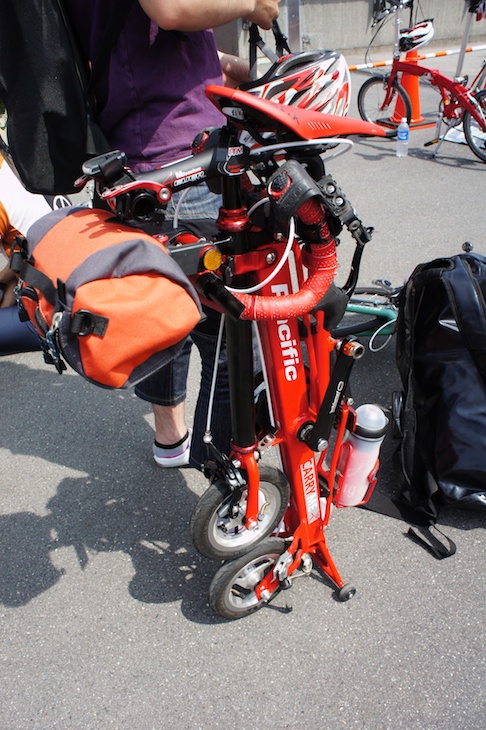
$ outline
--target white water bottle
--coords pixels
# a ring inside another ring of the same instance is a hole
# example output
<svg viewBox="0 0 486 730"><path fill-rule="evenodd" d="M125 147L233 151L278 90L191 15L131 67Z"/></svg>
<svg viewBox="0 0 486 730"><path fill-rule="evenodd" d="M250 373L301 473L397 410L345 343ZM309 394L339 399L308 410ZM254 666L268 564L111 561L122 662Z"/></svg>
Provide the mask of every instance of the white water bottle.
<svg viewBox="0 0 486 730"><path fill-rule="evenodd" d="M358 505L364 500L370 485L369 477L373 474L378 461L381 444L384 438L388 420L383 412L378 406L371 404L363 404L356 409L356 423L354 431L347 433L343 442L342 454L338 464L338 470L344 474L344 482L336 496L336 503L338 507L348 507Z"/></svg>
<svg viewBox="0 0 486 730"><path fill-rule="evenodd" d="M408 154L409 132L409 128L406 117L402 117L401 121L398 127L397 136L396 157L406 157Z"/></svg>

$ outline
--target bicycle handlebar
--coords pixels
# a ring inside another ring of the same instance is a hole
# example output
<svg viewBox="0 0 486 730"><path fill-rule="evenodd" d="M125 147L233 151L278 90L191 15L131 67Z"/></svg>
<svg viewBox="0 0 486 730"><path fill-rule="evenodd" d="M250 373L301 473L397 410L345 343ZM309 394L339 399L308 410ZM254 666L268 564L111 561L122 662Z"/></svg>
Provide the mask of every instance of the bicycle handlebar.
<svg viewBox="0 0 486 730"><path fill-rule="evenodd" d="M383 20L389 15L394 13L398 10L404 9L408 7L413 9L413 0L385 0L385 3L388 3L390 7L385 7L385 9L381 11L374 14L373 17L372 27L373 27L382 20Z"/></svg>
<svg viewBox="0 0 486 730"><path fill-rule="evenodd" d="M245 92L214 86L207 89L206 94L228 117L228 125L211 133L201 151L194 155L146 173L134 174L126 167L123 153L115 151L90 160L82 167L86 178L96 180L102 196L119 216L126 220L151 221L156 212L163 209L175 192L206 181L212 189L211 181L238 177L253 169L253 151L238 141L236 132L239 127L275 133L278 144L271 138L267 156L272 159L277 145L279 151L294 140L302 141L307 160L312 144L318 144L317 156L329 137L351 134L385 136L384 128L361 120L324 114L295 108L256 98ZM233 298L241 303L231 314L253 320L297 317L309 312L318 304L331 285L337 271L336 240L326 221L327 213L339 224L345 224L361 248L370 237L370 229L363 229L352 208L334 183L323 190L296 160L288 160L284 171L288 178L283 188L278 188L276 172L268 180L270 197L273 201L273 211L278 230L285 231L285 223L295 215L305 229L299 242L308 244L302 253L309 275L297 292L283 296L264 296L232 290ZM262 137L262 143L254 152L260 157L257 166L261 173L267 140ZM281 184L283 167L277 167ZM215 288L211 282L206 282L208 291Z"/></svg>
<svg viewBox="0 0 486 730"><path fill-rule="evenodd" d="M253 320L274 320L299 317L309 312L318 304L329 288L334 279L337 268L336 244L333 242L326 245L312 245L307 263L309 271L308 278L297 292L287 295L274 297L242 294L233 291L234 296L246 307L240 315L242 319Z"/></svg>

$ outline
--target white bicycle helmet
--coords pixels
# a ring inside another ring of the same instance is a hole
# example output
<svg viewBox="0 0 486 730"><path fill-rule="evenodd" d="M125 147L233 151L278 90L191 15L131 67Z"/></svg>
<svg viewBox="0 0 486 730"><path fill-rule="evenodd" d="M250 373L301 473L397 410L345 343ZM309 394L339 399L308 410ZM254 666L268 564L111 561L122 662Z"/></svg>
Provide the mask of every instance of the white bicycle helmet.
<svg viewBox="0 0 486 730"><path fill-rule="evenodd" d="M402 52L406 52L414 50L427 44L431 41L434 35L434 29L432 20L426 20L424 21L404 30L400 31L399 50Z"/></svg>
<svg viewBox="0 0 486 730"><path fill-rule="evenodd" d="M339 52L318 50L298 53L290 53L277 59L270 68L261 78L240 85L241 89L262 98L280 103L336 115L344 116L348 109L350 99L351 85L349 70L345 59Z"/></svg>

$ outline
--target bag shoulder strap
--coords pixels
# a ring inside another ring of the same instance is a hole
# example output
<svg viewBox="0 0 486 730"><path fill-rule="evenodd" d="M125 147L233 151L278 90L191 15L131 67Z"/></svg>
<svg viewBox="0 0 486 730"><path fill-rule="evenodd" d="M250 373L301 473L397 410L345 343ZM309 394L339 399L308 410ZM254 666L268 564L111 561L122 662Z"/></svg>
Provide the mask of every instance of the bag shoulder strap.
<svg viewBox="0 0 486 730"><path fill-rule="evenodd" d="M134 1L135 0L118 0L114 4L110 17L104 31L97 54L93 62L92 69L87 92L89 94L93 89L102 71L107 66L110 55L117 42Z"/></svg>
<svg viewBox="0 0 486 730"><path fill-rule="evenodd" d="M86 99L88 99L101 73L108 63L109 57L120 35L134 0L118 0L114 5L104 30L96 56L92 64L91 73L88 74L86 66L81 60L80 45L77 36L65 7L63 0L53 0L57 5L71 43L76 60L81 83L83 87Z"/></svg>
<svg viewBox="0 0 486 730"><path fill-rule="evenodd" d="M481 273L482 277L486 282L486 261L483 257L459 254L455 259L455 267L442 271L442 278L457 325L474 362L486 386L486 306L483 294L474 271Z"/></svg>
<svg viewBox="0 0 486 730"><path fill-rule="evenodd" d="M457 548L455 543L437 527L434 520L402 500L389 497L379 492L374 489L368 502L361 506L364 509L412 524L405 535L423 547L438 560L453 556L456 552Z"/></svg>

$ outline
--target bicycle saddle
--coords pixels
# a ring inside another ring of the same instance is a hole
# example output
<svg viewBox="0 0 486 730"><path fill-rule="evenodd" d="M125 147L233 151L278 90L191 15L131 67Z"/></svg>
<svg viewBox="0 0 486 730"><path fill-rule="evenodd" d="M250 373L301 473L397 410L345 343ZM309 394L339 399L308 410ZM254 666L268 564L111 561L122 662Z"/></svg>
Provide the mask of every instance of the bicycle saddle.
<svg viewBox="0 0 486 730"><path fill-rule="evenodd" d="M386 137L385 129L376 124L358 119L328 114L281 104L263 99L241 90L213 85L206 88L206 95L221 112L237 126L250 132L255 130L259 133L274 132L283 140L296 139L311 140L321 138L354 135Z"/></svg>

